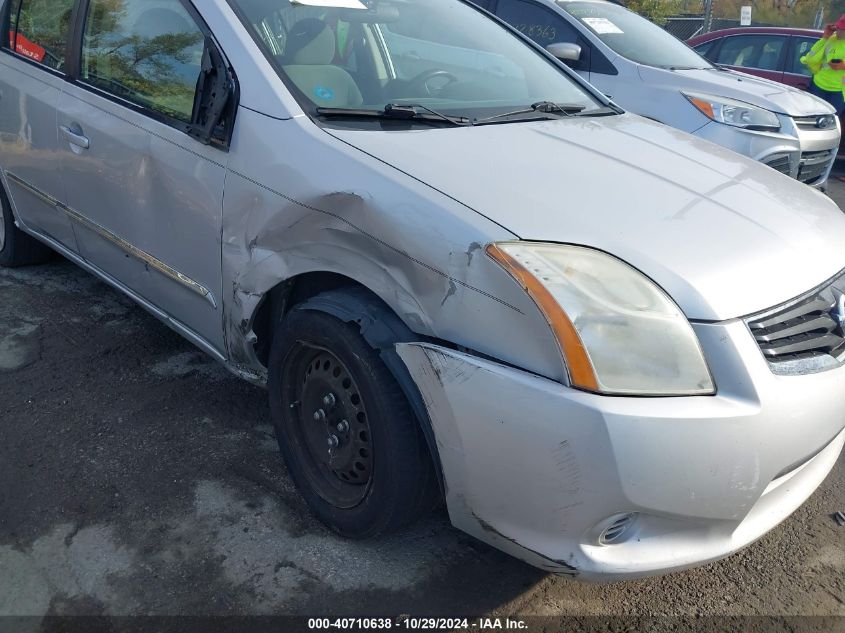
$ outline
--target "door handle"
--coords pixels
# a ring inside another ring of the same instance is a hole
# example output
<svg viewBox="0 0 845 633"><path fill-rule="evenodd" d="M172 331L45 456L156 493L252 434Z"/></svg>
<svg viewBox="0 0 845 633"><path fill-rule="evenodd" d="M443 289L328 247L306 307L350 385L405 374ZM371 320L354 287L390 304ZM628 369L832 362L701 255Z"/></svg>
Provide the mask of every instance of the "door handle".
<svg viewBox="0 0 845 633"><path fill-rule="evenodd" d="M60 126L60 130L67 141L73 145L87 150L90 146L90 140L82 134L81 129L80 128L78 132L67 126Z"/></svg>

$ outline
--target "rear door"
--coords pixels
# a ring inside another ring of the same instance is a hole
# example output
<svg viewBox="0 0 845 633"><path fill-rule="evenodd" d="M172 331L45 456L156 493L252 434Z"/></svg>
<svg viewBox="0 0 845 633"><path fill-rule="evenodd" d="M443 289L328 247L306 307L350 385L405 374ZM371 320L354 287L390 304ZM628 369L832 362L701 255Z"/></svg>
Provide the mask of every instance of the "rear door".
<svg viewBox="0 0 845 633"><path fill-rule="evenodd" d="M207 30L189 3L178 0L87 0L77 36L80 46L78 81L66 86L58 104L58 128L61 140L61 164L68 204L78 215L78 243L85 259L129 288L133 292L200 337L199 343L208 350L223 354L221 257L222 203L227 152L190 137L192 113L204 55Z"/></svg>
<svg viewBox="0 0 845 633"><path fill-rule="evenodd" d="M77 250L71 222L63 209L66 198L59 173L59 167L56 107L62 87L65 83L67 47L74 0L7 0L3 10L8 12L9 33L0 52L0 166L19 221L29 229L47 236L71 250Z"/></svg>
<svg viewBox="0 0 845 633"><path fill-rule="evenodd" d="M788 46L788 37L783 35L763 34L737 35L725 37L715 56L714 62L738 71L744 72L779 82L783 82L783 65Z"/></svg>

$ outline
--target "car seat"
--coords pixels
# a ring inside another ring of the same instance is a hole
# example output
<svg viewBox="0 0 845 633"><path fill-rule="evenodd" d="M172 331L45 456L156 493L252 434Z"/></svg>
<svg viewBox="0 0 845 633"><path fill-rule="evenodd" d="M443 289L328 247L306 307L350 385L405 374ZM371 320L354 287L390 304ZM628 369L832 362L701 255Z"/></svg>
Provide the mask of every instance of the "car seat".
<svg viewBox="0 0 845 633"><path fill-rule="evenodd" d="M760 58L757 62L756 67L761 69L770 70L776 70L780 56L781 48L773 45L766 44L763 48L763 52Z"/></svg>
<svg viewBox="0 0 845 633"><path fill-rule="evenodd" d="M343 69L332 64L336 53L336 39L332 30L321 20L314 18L306 18L294 24L287 35L284 54L280 58L285 73L301 92L318 106L354 108L360 106L364 101L359 89L351 75Z"/></svg>

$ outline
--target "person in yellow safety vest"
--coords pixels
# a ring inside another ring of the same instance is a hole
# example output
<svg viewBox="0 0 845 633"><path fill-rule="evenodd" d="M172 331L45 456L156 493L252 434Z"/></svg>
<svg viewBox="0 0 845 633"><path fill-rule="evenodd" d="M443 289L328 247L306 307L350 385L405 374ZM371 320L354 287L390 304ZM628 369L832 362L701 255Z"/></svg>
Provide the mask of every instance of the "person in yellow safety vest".
<svg viewBox="0 0 845 633"><path fill-rule="evenodd" d="M808 53L800 58L801 63L811 71L813 78L810 87L811 93L827 101L836 109L837 115L842 115L845 110L845 99L843 99L843 80L845 80L845 14L833 24L826 25L824 30L822 39L815 43Z"/></svg>

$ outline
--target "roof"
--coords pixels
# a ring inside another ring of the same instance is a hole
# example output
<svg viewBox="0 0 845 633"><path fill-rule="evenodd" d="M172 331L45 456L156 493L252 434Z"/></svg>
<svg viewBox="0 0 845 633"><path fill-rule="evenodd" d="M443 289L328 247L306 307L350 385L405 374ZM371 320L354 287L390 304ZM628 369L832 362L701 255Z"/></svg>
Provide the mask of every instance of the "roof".
<svg viewBox="0 0 845 633"><path fill-rule="evenodd" d="M766 34L789 35L797 35L821 38L822 30L786 27L745 27L731 28L713 31L690 38L686 43L694 45L711 40L731 35L750 34Z"/></svg>

